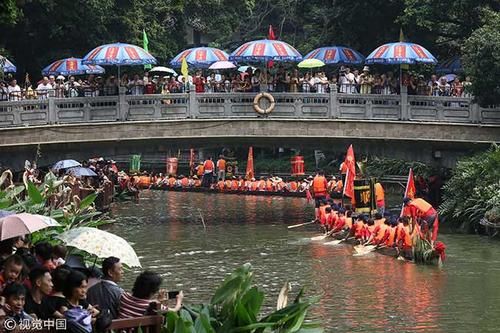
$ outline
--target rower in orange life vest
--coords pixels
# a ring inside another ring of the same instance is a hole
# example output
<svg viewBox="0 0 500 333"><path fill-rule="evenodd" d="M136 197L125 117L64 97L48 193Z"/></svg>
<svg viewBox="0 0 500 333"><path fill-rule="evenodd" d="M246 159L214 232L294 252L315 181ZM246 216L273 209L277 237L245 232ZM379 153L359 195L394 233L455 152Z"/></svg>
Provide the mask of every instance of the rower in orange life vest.
<svg viewBox="0 0 500 333"><path fill-rule="evenodd" d="M318 171L312 182L312 188L315 201L315 207L316 219L319 220L319 210L320 204L322 201L326 201L327 190L327 186L328 184L323 171Z"/></svg>
<svg viewBox="0 0 500 333"><path fill-rule="evenodd" d="M438 232L439 224L437 211L428 202L423 199L419 198L412 199L408 198L404 198L403 202L405 207L404 211L404 215L412 217L416 222L421 221L420 229L425 237L430 240L432 244L436 241Z"/></svg>

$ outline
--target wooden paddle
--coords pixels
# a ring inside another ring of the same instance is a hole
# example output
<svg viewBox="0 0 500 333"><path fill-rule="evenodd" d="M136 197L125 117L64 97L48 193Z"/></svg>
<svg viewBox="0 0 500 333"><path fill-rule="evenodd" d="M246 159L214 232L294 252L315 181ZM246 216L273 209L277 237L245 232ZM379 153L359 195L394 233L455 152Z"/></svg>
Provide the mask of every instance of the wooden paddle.
<svg viewBox="0 0 500 333"><path fill-rule="evenodd" d="M316 222L316 220L315 220L305 223L298 224L289 226L286 228L291 229L307 225L312 224Z"/></svg>
<svg viewBox="0 0 500 333"><path fill-rule="evenodd" d="M333 230L331 231L319 236L311 237L311 240L314 241L318 241L323 240L328 237L333 233Z"/></svg>

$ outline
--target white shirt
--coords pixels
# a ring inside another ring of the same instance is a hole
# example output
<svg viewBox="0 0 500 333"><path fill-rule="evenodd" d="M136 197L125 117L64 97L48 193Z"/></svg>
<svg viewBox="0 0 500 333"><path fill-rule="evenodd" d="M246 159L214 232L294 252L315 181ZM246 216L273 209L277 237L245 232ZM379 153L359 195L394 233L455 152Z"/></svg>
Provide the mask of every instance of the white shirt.
<svg viewBox="0 0 500 333"><path fill-rule="evenodd" d="M53 89L52 85L50 83L44 84L43 82L39 84L36 89L39 93L39 99L44 99L48 98L49 94L49 91Z"/></svg>
<svg viewBox="0 0 500 333"><path fill-rule="evenodd" d="M21 88L17 84L14 86L9 85L7 88L7 91L9 95L9 100L12 101L16 101L21 100Z"/></svg>

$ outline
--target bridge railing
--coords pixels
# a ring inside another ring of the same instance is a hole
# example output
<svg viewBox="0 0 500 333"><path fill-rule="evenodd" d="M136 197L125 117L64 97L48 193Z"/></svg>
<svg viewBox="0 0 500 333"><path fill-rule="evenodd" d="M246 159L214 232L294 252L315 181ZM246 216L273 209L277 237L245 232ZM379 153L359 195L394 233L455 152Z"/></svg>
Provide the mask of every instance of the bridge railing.
<svg viewBox="0 0 500 333"><path fill-rule="evenodd" d="M23 126L65 123L117 121L146 121L166 119L183 119L187 118L214 119L250 117L258 117L253 108L254 93L191 93L159 95L129 95L65 98L50 98L39 100L0 102L0 127ZM404 93L400 95L354 94L337 93L335 88L329 93L272 93L275 100L275 110L267 117L274 118L318 119L357 119L362 120L411 121L482 124L500 124L500 106L484 108L476 104L469 98L422 96L412 96Z"/></svg>

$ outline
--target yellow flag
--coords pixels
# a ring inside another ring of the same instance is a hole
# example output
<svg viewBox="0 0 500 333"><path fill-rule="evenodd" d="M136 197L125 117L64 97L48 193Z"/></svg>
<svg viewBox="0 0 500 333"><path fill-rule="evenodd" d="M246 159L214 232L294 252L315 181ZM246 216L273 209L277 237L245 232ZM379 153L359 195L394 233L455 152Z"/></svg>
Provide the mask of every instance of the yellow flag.
<svg viewBox="0 0 500 333"><path fill-rule="evenodd" d="M188 77L188 65L186 59L187 58L183 58L181 66L181 72L183 76L186 80L187 83Z"/></svg>

